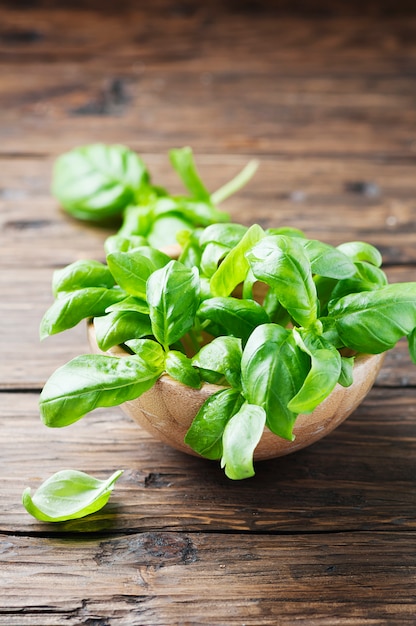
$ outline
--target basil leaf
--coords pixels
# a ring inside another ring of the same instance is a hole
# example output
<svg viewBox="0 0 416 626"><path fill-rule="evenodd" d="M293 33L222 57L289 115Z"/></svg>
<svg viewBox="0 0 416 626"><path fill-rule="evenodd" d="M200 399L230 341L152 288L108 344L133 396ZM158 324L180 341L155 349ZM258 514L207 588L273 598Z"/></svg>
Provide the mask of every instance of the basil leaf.
<svg viewBox="0 0 416 626"><path fill-rule="evenodd" d="M407 335L409 353L413 363L416 364L416 328L415 328Z"/></svg>
<svg viewBox="0 0 416 626"><path fill-rule="evenodd" d="M72 263L64 268L57 270L53 273L52 290L55 297L62 292L74 291L80 289L90 287L101 287L110 288L114 286L115 282L113 277L108 267L99 261L93 260L80 260Z"/></svg>
<svg viewBox="0 0 416 626"><path fill-rule="evenodd" d="M155 368L162 373L164 369L165 359L165 354L159 343L152 339L144 338L139 339L131 339L125 342L125 345L136 355L145 361L150 363Z"/></svg>
<svg viewBox="0 0 416 626"><path fill-rule="evenodd" d="M201 386L201 379L197 370L193 365L191 360L184 354L178 351L170 350L166 355L165 369L170 376L183 384L193 388L199 389Z"/></svg>
<svg viewBox="0 0 416 626"><path fill-rule="evenodd" d="M328 342L322 337L316 335L309 331L300 331L293 329L294 337L300 349L310 357L311 361L311 368L307 375L301 388L288 404L288 409L296 413L311 413L324 399L330 395L339 379L341 372L341 357L338 351Z"/></svg>
<svg viewBox="0 0 416 626"><path fill-rule="evenodd" d="M146 238L154 221L153 208L154 200L150 200L148 204L142 205L131 205L126 208L123 213L123 222L116 236L126 238L128 239L133 236Z"/></svg>
<svg viewBox="0 0 416 626"><path fill-rule="evenodd" d="M223 452L222 443L222 438L225 426L232 417L240 408L244 400L238 391L234 389L224 389L208 397L198 412L185 436L184 442L188 445L196 452L202 456L209 459L214 460L221 458Z"/></svg>
<svg viewBox="0 0 416 626"><path fill-rule="evenodd" d="M107 256L107 262L112 274L121 288L131 295L146 299L146 286L147 280L152 273L156 269L154 263L148 258L142 254L132 251L130 252L120 252L112 253Z"/></svg>
<svg viewBox="0 0 416 626"><path fill-rule="evenodd" d="M107 238L104 243L104 248L106 255L116 252L128 252L132 250L135 250L139 247L146 245L147 241L145 237L137 235L123 236L117 234Z"/></svg>
<svg viewBox="0 0 416 626"><path fill-rule="evenodd" d="M232 223L227 224L214 224L209 226L204 229L200 236L199 242L202 247L206 246L209 243L215 243L223 245L230 249L235 247L240 241L248 230L248 228L240 224Z"/></svg>
<svg viewBox="0 0 416 626"><path fill-rule="evenodd" d="M263 307L254 300L229 297L215 297L204 300L201 304L197 313L199 318L205 320L209 320L215 324L219 324L229 334L235 337L240 337L245 342L253 331L258 325L271 321Z"/></svg>
<svg viewBox="0 0 416 626"><path fill-rule="evenodd" d="M191 200L188 198L179 197L175 198L176 210L182 214L186 219L191 221L196 226L207 226L214 223L229 221L230 217L228 213L216 209L210 202L206 201Z"/></svg>
<svg viewBox="0 0 416 626"><path fill-rule="evenodd" d="M99 510L108 502L116 481L123 474L123 470L116 471L106 480L99 480L83 472L72 470L64 470L58 472L45 481L32 496L30 488L25 489L22 496L22 503L28 513L40 521L53 522L60 522L84 517Z"/></svg>
<svg viewBox="0 0 416 626"><path fill-rule="evenodd" d="M295 343L292 332L274 324L266 324L256 328L250 337L243 351L241 366L241 375L243 394L249 403L261 406L265 409L267 418L267 425L276 435L292 441L292 429L297 415L288 408L288 403L300 391L310 367L310 359Z"/></svg>
<svg viewBox="0 0 416 626"><path fill-rule="evenodd" d="M95 144L77 148L60 156L55 162L52 185L52 191L66 211L80 219L97 220L110 217L118 214L131 203L143 187L147 187L149 178L144 164L137 154L126 147L117 145L109 146L101 144Z"/></svg>
<svg viewBox="0 0 416 626"><path fill-rule="evenodd" d="M336 248L348 256L355 262L361 261L362 262L367 262L377 267L380 267L382 263L382 256L378 249L366 242L355 241L341 244Z"/></svg>
<svg viewBox="0 0 416 626"><path fill-rule="evenodd" d="M344 387L349 387L353 382L353 377L354 357L341 357L341 371L338 383Z"/></svg>
<svg viewBox="0 0 416 626"><path fill-rule="evenodd" d="M161 216L154 220L147 236L149 243L156 248L161 248L167 246L172 245L177 243L177 233L183 230L193 231L192 230L194 226L190 221L186 219L179 213L172 213L174 212Z"/></svg>
<svg viewBox="0 0 416 626"><path fill-rule="evenodd" d="M240 283L244 281L250 268L246 256L246 252L252 248L254 244L258 242L264 236L264 232L262 228L255 223L247 231L241 240L227 255L211 278L210 283L211 292L216 296L228 296L235 288Z"/></svg>
<svg viewBox="0 0 416 626"><path fill-rule="evenodd" d="M135 311L125 310L114 311L103 316L95 318L94 323L97 344L101 350L106 351L113 346L121 344L130 339L138 339L152 334L151 324L148 314Z"/></svg>
<svg viewBox="0 0 416 626"><path fill-rule="evenodd" d="M229 252L229 248L224 245L212 242L207 244L202 253L200 264L202 273L207 277L211 277L215 272L217 270L219 261Z"/></svg>
<svg viewBox="0 0 416 626"><path fill-rule="evenodd" d="M179 175L185 186L194 198L210 201L210 195L200 178L195 165L192 149L188 146L183 148L170 150L169 155L172 166Z"/></svg>
<svg viewBox="0 0 416 626"><path fill-rule="evenodd" d="M109 313L119 311L133 311L149 315L149 307L146 301L143 299L132 296L129 296L111 305L106 309L106 313Z"/></svg>
<svg viewBox="0 0 416 626"><path fill-rule="evenodd" d="M153 334L168 352L170 345L176 342L192 328L199 303L199 281L197 268L188 268L176 261L172 260L164 267L155 271L147 281L147 299L149 306Z"/></svg>
<svg viewBox="0 0 416 626"><path fill-rule="evenodd" d="M77 290L72 292L67 292L57 299L46 312L41 320L40 329L40 336L41 340L49 336L66 330L75 326L83 319L104 315L107 307L125 297L125 293L118 289L96 288L91 287Z"/></svg>
<svg viewBox="0 0 416 626"><path fill-rule="evenodd" d="M245 479L254 475L253 460L254 451L262 436L266 420L266 413L262 407L245 403L235 415L230 419L225 428L223 436L223 453L221 461L221 467L225 469L225 473L228 478L235 480Z"/></svg>
<svg viewBox="0 0 416 626"><path fill-rule="evenodd" d="M45 384L40 396L40 410L43 423L50 427L62 427L72 424L89 412L98 407L106 407L115 406L138 397L152 387L163 371L163 367L147 358L143 354L123 358L101 355L82 355L75 358L55 371Z"/></svg>
<svg viewBox="0 0 416 626"><path fill-rule="evenodd" d="M192 360L193 365L203 369L213 371L222 374L230 385L237 389L241 389L241 362L242 354L241 339L234 337L222 336L215 338L209 343L201 348Z"/></svg>
<svg viewBox="0 0 416 626"><path fill-rule="evenodd" d="M354 275L347 279L339 281L335 286L330 296L330 299L339 299L344 296L351 293L358 293L362 291L369 291L378 289L388 284L386 274L379 268L366 262L358 262L355 263L355 271Z"/></svg>
<svg viewBox="0 0 416 626"><path fill-rule="evenodd" d="M397 283L385 286L375 291L370 291L347 295L337 301L331 300L328 305L328 312L335 322L338 333L345 345L359 352L370 353L380 353L391 349L401 337L409 335L416 326L416 283Z"/></svg>
<svg viewBox="0 0 416 626"><path fill-rule="evenodd" d="M267 235L284 235L294 237L306 238L304 232L299 229L292 227L281 227L277 228L270 228L265 231Z"/></svg>
<svg viewBox="0 0 416 626"><path fill-rule="evenodd" d="M260 280L271 286L276 293L281 303L295 321L302 326L307 327L315 321L317 316L317 297L315 285L312 278L311 265L299 238L278 235L265 237L247 252L247 257L254 275Z"/></svg>
<svg viewBox="0 0 416 626"><path fill-rule="evenodd" d="M348 256L338 249L317 240L299 239L302 244L311 264L312 273L322 276L341 280L352 276L355 272L355 266L353 262Z"/></svg>

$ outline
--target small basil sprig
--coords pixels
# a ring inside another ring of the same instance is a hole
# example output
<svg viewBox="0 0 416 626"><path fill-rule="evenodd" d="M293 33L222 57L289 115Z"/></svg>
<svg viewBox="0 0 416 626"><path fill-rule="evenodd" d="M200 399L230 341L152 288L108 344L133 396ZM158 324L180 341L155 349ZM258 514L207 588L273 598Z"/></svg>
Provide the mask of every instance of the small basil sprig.
<svg viewBox="0 0 416 626"><path fill-rule="evenodd" d="M83 472L72 470L62 470L53 475L42 484L32 497L30 488L25 489L22 496L22 502L27 512L40 521L51 522L60 522L81 518L99 510L108 502L116 481L123 475L123 470L116 471L106 480L99 480Z"/></svg>

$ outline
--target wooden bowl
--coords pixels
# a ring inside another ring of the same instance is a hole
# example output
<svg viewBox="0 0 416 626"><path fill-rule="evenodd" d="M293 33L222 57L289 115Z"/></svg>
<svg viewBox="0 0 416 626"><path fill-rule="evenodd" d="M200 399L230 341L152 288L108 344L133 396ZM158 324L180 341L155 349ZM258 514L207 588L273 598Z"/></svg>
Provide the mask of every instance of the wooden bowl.
<svg viewBox="0 0 416 626"><path fill-rule="evenodd" d="M344 421L362 401L374 383L383 362L384 354L378 355L357 355L354 366L354 383L349 387L343 387L338 384L330 395L310 414L298 415L294 428L295 441L290 442L275 435L266 428L254 454L254 460L263 460L285 455L305 447L324 437ZM179 450L195 456L200 456L184 443L184 437L194 417L205 400L211 395L224 387L206 383L198 390L190 388L174 380L168 375L163 375L151 389L135 400L125 402L121 407L126 414L157 439ZM93 323L88 324L88 338L93 353L101 352L96 343ZM118 346L109 350L107 354L120 357L129 356L126 351Z"/></svg>

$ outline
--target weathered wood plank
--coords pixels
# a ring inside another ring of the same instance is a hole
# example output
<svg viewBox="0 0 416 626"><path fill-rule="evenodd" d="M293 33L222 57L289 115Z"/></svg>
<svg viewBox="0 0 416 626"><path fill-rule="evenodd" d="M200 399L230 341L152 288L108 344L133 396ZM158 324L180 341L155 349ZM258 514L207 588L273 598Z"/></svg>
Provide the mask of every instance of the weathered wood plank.
<svg viewBox="0 0 416 626"><path fill-rule="evenodd" d="M364 626L372 624L413 624L416 607L415 597L416 565L412 534L404 532L376 533L353 533L289 536L251 536L207 534L188 534L147 532L114 538L80 539L38 539L15 536L1 540L1 580L0 624L11 626L46 626L106 624L121 626L198 624L215 625L244 624L248 626L303 623L322 626L335 623L341 626Z"/></svg>
<svg viewBox="0 0 416 626"><path fill-rule="evenodd" d="M351 417L332 434L309 448L289 456L257 464L255 478L236 483L225 477L218 463L190 457L157 442L140 429L117 409L98 410L67 429L48 429L40 423L37 406L38 394L1 393L0 422L2 455L0 461L0 499L3 503L0 533L49 534L70 532L111 532L151 530L225 530L263 532L305 532L384 529L414 529L416 500L414 481L416 457L415 389L375 389ZM119 467L125 469L107 506L101 511L82 520L52 525L39 523L26 513L20 503L21 492L28 486L35 488L52 473L70 466L103 478Z"/></svg>

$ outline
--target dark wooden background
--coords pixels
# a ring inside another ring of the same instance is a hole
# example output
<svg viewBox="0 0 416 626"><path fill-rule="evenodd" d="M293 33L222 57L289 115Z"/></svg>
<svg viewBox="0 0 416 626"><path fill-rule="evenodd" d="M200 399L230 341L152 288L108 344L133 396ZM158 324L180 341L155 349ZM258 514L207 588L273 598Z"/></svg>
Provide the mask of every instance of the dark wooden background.
<svg viewBox="0 0 416 626"><path fill-rule="evenodd" d="M254 156L260 159L260 169L247 188L223 205L237 221L271 226L290 225L333 244L364 238L381 249L390 281L416 280L416 6L414 2L249 1L58 2L0 2L0 346L0 624L7 626L256 625L296 624L343 626L416 623L415 534L416 371L402 342L387 355L384 367L369 397L343 425L324 440L292 456L258 464L255 479L236 483L227 480L216 464L185 456L156 442L115 409L99 410L67 429L57 431L41 426L37 405L41 385L57 366L88 348L83 326L39 344L38 329L41 316L52 301L50 283L53 270L80 258L102 258L102 243L112 229L79 223L62 212L49 192L52 163L57 155L74 146L97 141L127 144L143 156L155 179L175 191L181 190L167 162L169 148L192 145L201 174L211 190L221 185ZM126 469L107 507L85 520L56 525L40 524L27 515L19 502L24 486L35 488L52 473L70 466L104 478L117 468Z"/></svg>

